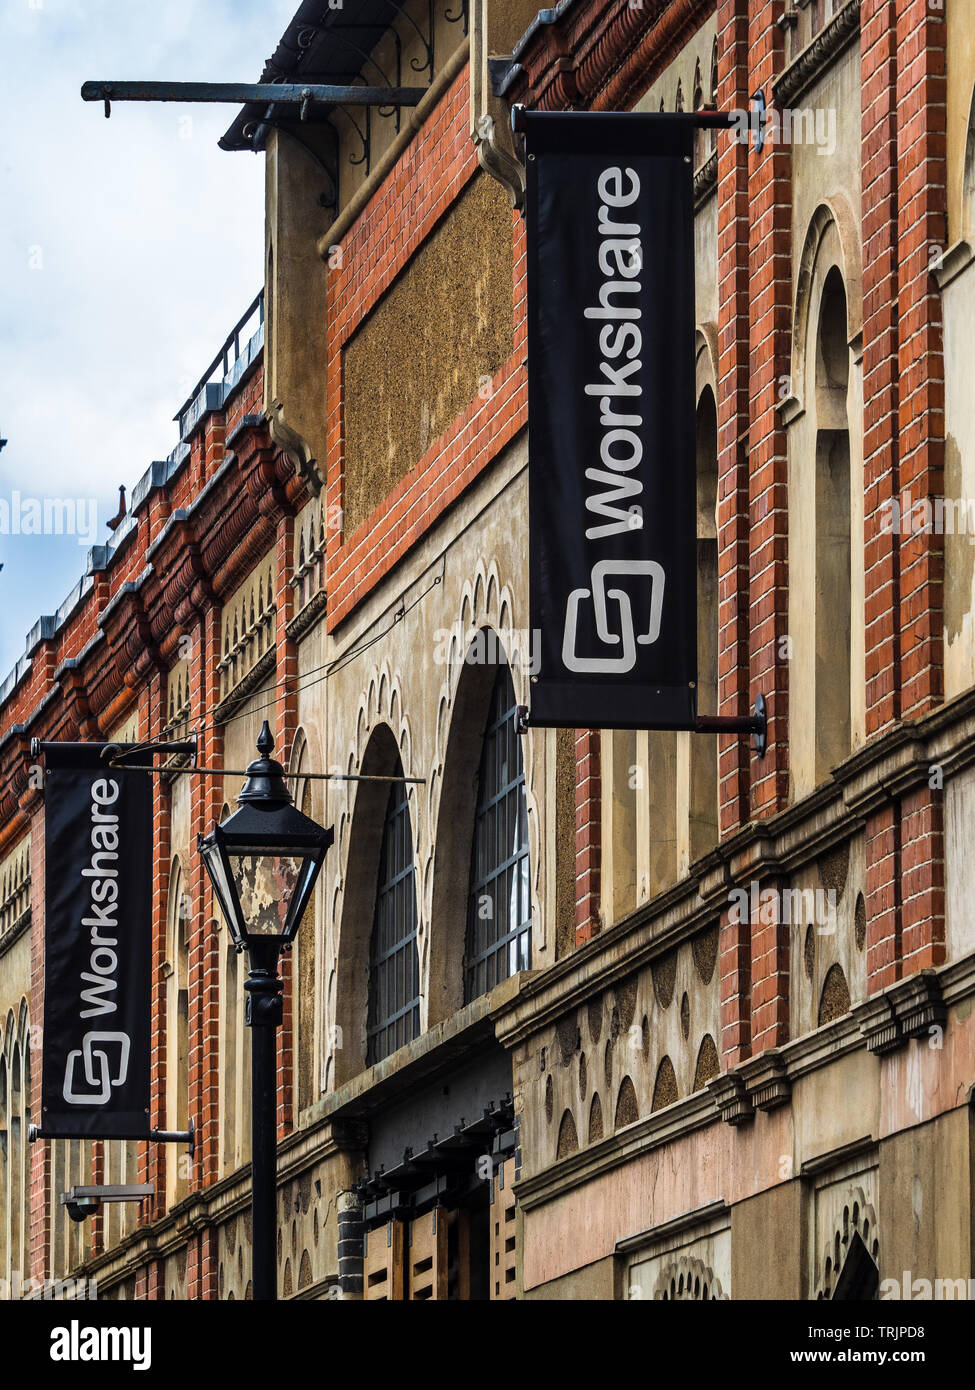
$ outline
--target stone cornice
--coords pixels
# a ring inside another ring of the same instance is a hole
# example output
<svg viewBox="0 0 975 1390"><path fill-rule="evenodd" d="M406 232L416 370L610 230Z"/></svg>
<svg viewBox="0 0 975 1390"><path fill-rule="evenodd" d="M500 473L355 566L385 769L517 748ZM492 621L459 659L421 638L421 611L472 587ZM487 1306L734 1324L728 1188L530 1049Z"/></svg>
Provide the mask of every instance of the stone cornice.
<svg viewBox="0 0 975 1390"><path fill-rule="evenodd" d="M231 720L248 695L264 682L274 671L276 666L276 649L272 645L215 708L212 713L212 719L215 724L221 724Z"/></svg>
<svg viewBox="0 0 975 1390"><path fill-rule="evenodd" d="M626 110L640 97L686 41L714 9L713 0L647 0L639 6L627 0L588 0L549 12L552 22L536 23L515 49L519 69L512 71L505 84L505 98L537 109L554 110L588 107L605 110Z"/></svg>
<svg viewBox="0 0 975 1390"><path fill-rule="evenodd" d="M584 1148L515 1184L515 1191L520 1204L526 1212L589 1181L641 1154L701 1128L715 1124L717 1117L711 1093L705 1089L645 1117L600 1141Z"/></svg>
<svg viewBox="0 0 975 1390"><path fill-rule="evenodd" d="M108 1289L125 1280L152 1261L171 1256L184 1248L199 1230L221 1225L234 1216L249 1212L251 1203L251 1168L248 1163L203 1189L193 1192L159 1219L139 1226L107 1251L89 1259L69 1273L76 1278L96 1278L101 1289ZM321 1121L312 1126L296 1129L278 1144L277 1180L279 1192L305 1172L336 1154L349 1152L352 1147L347 1127L340 1121Z"/></svg>
<svg viewBox="0 0 975 1390"><path fill-rule="evenodd" d="M757 1109L768 1110L789 1102L794 1082L846 1055L865 1049L880 1055L935 1026L945 1026L947 1019L941 984L959 969L952 965L941 972L925 971L898 982L887 991L853 1007L853 1011L791 1042L759 1054L708 1082L706 1087L523 1179L515 1188L524 1210L539 1206L644 1153L722 1120L733 1127L750 1124ZM880 1039L871 1022L878 1007L891 1022L891 1034ZM967 972L968 991L975 994L975 970L970 959ZM952 996L959 1000L963 997L956 979Z"/></svg>
<svg viewBox="0 0 975 1390"><path fill-rule="evenodd" d="M327 608L327 592L323 589L313 595L286 627L286 632L289 639L297 642L311 631L324 616Z"/></svg>
<svg viewBox="0 0 975 1390"><path fill-rule="evenodd" d="M834 1173L840 1165L854 1165L861 1170L876 1162L878 1144L873 1135L865 1135L835 1149L819 1154L805 1161L800 1167L800 1177L804 1179L814 1179L824 1173Z"/></svg>
<svg viewBox="0 0 975 1390"><path fill-rule="evenodd" d="M21 803L29 783L30 735L25 725L18 725L9 731L10 735L4 744L2 764L0 768L0 822L5 832L0 843L3 852L22 834L29 821Z"/></svg>
<svg viewBox="0 0 975 1390"><path fill-rule="evenodd" d="M910 1038L923 1036L936 1028L943 1029L948 1018L941 979L934 969L926 969L898 981L854 1007L852 1011L859 1024L869 1050L880 1056L898 1048Z"/></svg>
<svg viewBox="0 0 975 1390"><path fill-rule="evenodd" d="M975 249L971 241L963 238L957 241L945 251L938 261L932 266L931 270L940 291L944 292L975 260Z"/></svg>
<svg viewBox="0 0 975 1390"><path fill-rule="evenodd" d="M160 528L147 548L144 539L149 522L144 505L128 546L127 565L106 602L110 572L101 572L81 602L97 610L95 639L66 659L60 656L58 633L37 653L21 684L12 691L3 711L12 726L23 725L25 749L31 737L101 737L128 688L135 693L155 672L166 673L181 632L193 628L202 613L233 591L274 543L280 517L293 514L308 496L306 480L297 476L288 456L273 444L263 415L240 416L231 432L235 451L222 461L187 506L167 512L165 498L156 496ZM0 821L16 813L21 786L10 778L26 754L9 738L0 749ZM39 660L49 646L53 657ZM169 489L172 479L155 493ZM143 547L133 556L131 547Z"/></svg>
<svg viewBox="0 0 975 1390"><path fill-rule="evenodd" d="M835 770L831 781L773 817L750 823L693 867L688 877L545 970L533 972L520 995L498 1019L498 1035L510 1047L555 1022L590 997L653 960L716 920L732 888L794 873L863 828L868 813L929 780L931 765L941 766L945 779L975 762L975 693L974 689L916 721L901 723L866 745Z"/></svg>
<svg viewBox="0 0 975 1390"><path fill-rule="evenodd" d="M32 919L32 910L28 906L17 921L0 937L0 958L7 954L14 944L29 931Z"/></svg>
<svg viewBox="0 0 975 1390"><path fill-rule="evenodd" d="M676 1236L693 1231L695 1239L705 1234L710 1235L727 1228L731 1219L731 1207L724 1201L719 1199L656 1226L616 1241L615 1253L625 1255L638 1249L645 1258L653 1257L658 1248L668 1248Z"/></svg>
<svg viewBox="0 0 975 1390"><path fill-rule="evenodd" d="M716 149L694 173L693 186L694 206L696 212L717 190L717 172L718 162Z"/></svg>
<svg viewBox="0 0 975 1390"><path fill-rule="evenodd" d="M825 70L859 36L861 0L848 0L845 4L786 69L773 85L773 94L776 104L781 107L789 107L810 88Z"/></svg>

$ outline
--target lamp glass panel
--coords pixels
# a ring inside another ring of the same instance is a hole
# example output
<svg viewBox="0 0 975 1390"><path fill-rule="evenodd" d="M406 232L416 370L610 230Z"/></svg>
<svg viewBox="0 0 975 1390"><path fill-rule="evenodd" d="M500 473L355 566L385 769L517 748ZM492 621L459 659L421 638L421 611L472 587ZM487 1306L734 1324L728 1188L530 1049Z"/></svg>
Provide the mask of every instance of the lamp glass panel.
<svg viewBox="0 0 975 1390"><path fill-rule="evenodd" d="M236 931L238 925L234 919L234 899L227 873L225 860L218 846L205 846L203 851L204 861L217 895L221 910L232 933Z"/></svg>
<svg viewBox="0 0 975 1390"><path fill-rule="evenodd" d="M292 913L288 924L290 933L291 927L300 925L304 912L305 906L320 864L320 859L317 855L305 858L301 867L299 879L292 902Z"/></svg>
<svg viewBox="0 0 975 1390"><path fill-rule="evenodd" d="M301 877L305 857L271 853L257 853L245 855L231 854L230 861L242 913L244 929L248 936L284 936L291 902Z"/></svg>

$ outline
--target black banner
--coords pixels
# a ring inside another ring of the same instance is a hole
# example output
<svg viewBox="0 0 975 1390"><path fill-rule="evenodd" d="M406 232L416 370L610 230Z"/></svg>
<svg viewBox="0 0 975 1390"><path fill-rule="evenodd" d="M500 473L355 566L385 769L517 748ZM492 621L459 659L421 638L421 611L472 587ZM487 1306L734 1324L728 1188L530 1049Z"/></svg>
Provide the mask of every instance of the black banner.
<svg viewBox="0 0 975 1390"><path fill-rule="evenodd" d="M118 1138L146 1137L149 1131L152 820L151 784L147 773L110 768L100 756L104 744L41 744L45 760L45 962L41 1133L46 1137L71 1136Z"/></svg>
<svg viewBox="0 0 975 1390"><path fill-rule="evenodd" d="M692 728L696 718L696 523L694 346L693 117L630 113L523 113L518 116L527 149L530 609L534 659L529 718L533 725L567 727Z"/></svg>

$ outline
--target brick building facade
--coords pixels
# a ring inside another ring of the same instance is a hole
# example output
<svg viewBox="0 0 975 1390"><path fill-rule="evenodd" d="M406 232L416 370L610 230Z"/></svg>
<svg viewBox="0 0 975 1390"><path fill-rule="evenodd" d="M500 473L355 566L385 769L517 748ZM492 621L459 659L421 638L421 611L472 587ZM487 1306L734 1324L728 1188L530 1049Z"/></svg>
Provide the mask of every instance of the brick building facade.
<svg viewBox="0 0 975 1390"><path fill-rule="evenodd" d="M30 1035L43 1018L43 804L30 739L153 738L195 730L201 764L243 767L267 716L300 805L337 835L287 970L279 1062L280 1295L294 1298L871 1297L887 1280L972 1278L970 1089L975 1075L973 873L966 850L973 816L975 411L965 388L975 307L975 29L964 7L922 0L567 0L550 10L519 0L325 6L303 1L263 77L339 82L416 74L429 90L415 110L321 111L300 127L245 108L222 143L263 153L268 174L266 290L180 415L180 445L135 487L129 516L55 616L41 618L0 694L0 1276L93 1276L101 1297L244 1298L249 1294L248 1064L241 972L194 848L240 787L174 766L154 782L153 1125L199 1133L193 1161L175 1145L25 1141L41 1081ZM524 171L510 133L510 108L754 112L763 93L765 140L702 134L694 157L700 710L741 715L761 692L769 705L769 750L761 759L741 737L649 732L511 730L514 706L529 703ZM151 1182L152 1199L72 1226L58 1196L86 1178ZM310 771L421 778L405 785L308 780Z"/></svg>

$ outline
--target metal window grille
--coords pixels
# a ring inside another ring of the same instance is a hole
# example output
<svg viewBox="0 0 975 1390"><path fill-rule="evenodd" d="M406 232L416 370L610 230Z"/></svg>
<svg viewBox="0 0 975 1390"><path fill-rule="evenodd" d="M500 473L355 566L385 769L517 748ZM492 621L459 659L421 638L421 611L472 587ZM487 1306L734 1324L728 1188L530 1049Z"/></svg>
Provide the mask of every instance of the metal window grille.
<svg viewBox="0 0 975 1390"><path fill-rule="evenodd" d="M465 996L468 1001L490 990L496 983L530 966L531 942L531 917L527 817L524 773L520 742L515 727L515 699L509 670L502 666L497 675L491 697L478 776L468 913L465 971Z"/></svg>
<svg viewBox="0 0 975 1390"><path fill-rule="evenodd" d="M394 783L389 796L383 831L371 947L369 1001L367 1028L367 1065L377 1063L419 1035L419 973L416 941L417 927L413 847L406 788L403 783Z"/></svg>

